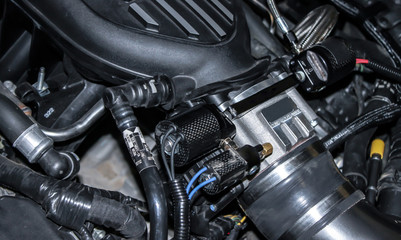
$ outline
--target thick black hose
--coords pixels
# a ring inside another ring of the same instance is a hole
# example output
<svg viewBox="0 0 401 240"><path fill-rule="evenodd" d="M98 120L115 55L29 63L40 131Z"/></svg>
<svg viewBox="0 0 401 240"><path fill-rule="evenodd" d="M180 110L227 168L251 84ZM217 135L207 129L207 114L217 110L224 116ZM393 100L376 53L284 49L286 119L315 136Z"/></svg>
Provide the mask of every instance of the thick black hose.
<svg viewBox="0 0 401 240"><path fill-rule="evenodd" d="M142 170L140 174L142 182L144 186L149 212L150 220L150 240L162 240L167 239L167 220L168 216L167 207L167 202L163 186L160 175L156 167L153 167Z"/></svg>
<svg viewBox="0 0 401 240"><path fill-rule="evenodd" d="M145 240L147 232L146 231L146 224L142 216L138 212L131 208L125 205L119 204L114 200L101 197L95 195L92 202L88 217L88 221L94 222L105 227L114 229L120 233L126 238L141 239Z"/></svg>
<svg viewBox="0 0 401 240"><path fill-rule="evenodd" d="M369 159L368 182L368 185L366 189L366 198L368 202L374 206L376 202L377 186L378 179L381 169L381 155L377 156L377 154L376 154Z"/></svg>
<svg viewBox="0 0 401 240"><path fill-rule="evenodd" d="M370 128L358 134L356 134L350 137L345 144L344 153L344 159L343 174L353 183L355 187L365 192L368 183L367 176L366 167L368 147L371 141L371 140L377 129L377 126L371 126ZM367 113L375 109L388 105L389 102L393 102L395 98L396 89L392 85L385 81L381 80L377 80L375 85L376 87L373 95L371 99L364 110L364 113Z"/></svg>
<svg viewBox="0 0 401 240"><path fill-rule="evenodd" d="M357 189L364 191L366 189L368 182L367 178L366 165L366 154L371 140L377 129L374 125L373 127L352 136L346 141L344 149L344 156L343 173Z"/></svg>
<svg viewBox="0 0 401 240"><path fill-rule="evenodd" d="M370 36L376 40L380 45L382 45L391 57L391 59L395 66L400 67L401 65L401 57L397 50L398 47L395 41L388 41L388 37L384 36L381 28L375 26L372 21L368 16L370 15L370 8L367 9L363 8L363 4L355 4L350 1L344 0L330 0L333 4L346 13L359 21L361 21L360 24L367 32Z"/></svg>
<svg viewBox="0 0 401 240"><path fill-rule="evenodd" d="M113 93L111 98L105 98L106 106L109 107L119 129L123 134L124 139L135 166L140 175L143 184L148 205L150 220L150 240L163 240L167 239L167 220L168 216L167 207L167 202L162 181L151 152L145 141L141 131L137 125L137 120L132 109L126 100L125 96L118 96L117 93Z"/></svg>
<svg viewBox="0 0 401 240"><path fill-rule="evenodd" d="M401 106L397 104L390 104L371 111L359 117L344 128L326 137L322 140L324 145L328 150L332 150L351 136L360 132L365 129L385 123L395 119L401 115Z"/></svg>
<svg viewBox="0 0 401 240"><path fill-rule="evenodd" d="M139 200L123 194L117 191L110 191L86 186L85 190L95 195L102 196L102 197L112 199L119 202L123 204L137 209L141 212L146 213L148 212L147 205L145 202Z"/></svg>
<svg viewBox="0 0 401 240"><path fill-rule="evenodd" d="M41 175L21 165L15 163L0 155L0 184L5 187L10 188L29 197L41 205L46 212L46 216L57 224L79 231L86 221L96 224L114 228L126 237L137 237L139 240L146 232L146 225L145 221L138 211L114 200L102 197L94 194L95 191L88 191L89 187L78 183L59 180Z"/></svg>
<svg viewBox="0 0 401 240"><path fill-rule="evenodd" d="M171 193L174 205L174 240L188 240L190 235L189 236L190 224L190 208L188 196L186 193L183 181L181 178L177 178L169 183Z"/></svg>
<svg viewBox="0 0 401 240"><path fill-rule="evenodd" d="M389 157L386 165L383 171L379 180L378 189L378 202L377 206L380 211L385 213L389 215L395 216L401 219L401 180L400 176L401 168L401 119L399 119L396 124L391 130L390 149Z"/></svg>
<svg viewBox="0 0 401 240"><path fill-rule="evenodd" d="M5 138L7 138L10 142L14 143L21 134L27 129L33 125L33 123L14 103L4 95L0 94L0 107L1 111L0 118L0 130Z"/></svg>
<svg viewBox="0 0 401 240"><path fill-rule="evenodd" d="M0 131L6 139L12 143L14 147L18 149L30 163L38 163L47 174L53 177L63 179L73 177L78 172L79 168L78 158L75 154L63 153L54 150L52 140L42 133L37 125L32 122L29 117L24 114L14 102L4 95L0 93L0 107L1 111L0 118Z"/></svg>

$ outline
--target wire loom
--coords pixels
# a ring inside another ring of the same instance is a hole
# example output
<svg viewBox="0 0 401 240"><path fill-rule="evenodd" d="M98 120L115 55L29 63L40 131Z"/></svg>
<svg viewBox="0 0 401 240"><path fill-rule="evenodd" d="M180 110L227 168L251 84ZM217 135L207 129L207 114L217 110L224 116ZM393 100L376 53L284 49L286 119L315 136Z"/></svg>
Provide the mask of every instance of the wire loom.
<svg viewBox="0 0 401 240"><path fill-rule="evenodd" d="M348 137L374 125L381 124L385 122L390 121L401 115L401 106L397 104L390 104L385 106L384 106L369 112L363 115L355 120L346 127L323 139L324 146L329 150L333 149L347 139Z"/></svg>
<svg viewBox="0 0 401 240"><path fill-rule="evenodd" d="M146 238L146 225L145 221L137 209L135 209L115 200L101 195L108 195L106 190L97 190L78 183L53 179L49 177L41 175L21 165L15 163L0 155L0 184L24 194L38 203L41 204L46 212L46 216L57 224L79 231L86 221L99 225L114 229L122 234L125 238L142 239ZM124 200L125 198L114 193L109 194Z"/></svg>

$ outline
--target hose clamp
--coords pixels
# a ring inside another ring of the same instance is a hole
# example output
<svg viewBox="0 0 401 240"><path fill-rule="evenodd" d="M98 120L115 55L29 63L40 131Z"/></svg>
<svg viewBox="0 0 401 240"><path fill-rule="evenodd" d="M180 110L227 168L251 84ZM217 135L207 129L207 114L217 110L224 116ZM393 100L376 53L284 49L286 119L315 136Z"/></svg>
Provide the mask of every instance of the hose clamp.
<svg viewBox="0 0 401 240"><path fill-rule="evenodd" d="M53 140L45 135L39 128L37 124L33 124L22 133L13 143L13 147L17 148L27 159L31 163L36 163L45 152L53 146Z"/></svg>

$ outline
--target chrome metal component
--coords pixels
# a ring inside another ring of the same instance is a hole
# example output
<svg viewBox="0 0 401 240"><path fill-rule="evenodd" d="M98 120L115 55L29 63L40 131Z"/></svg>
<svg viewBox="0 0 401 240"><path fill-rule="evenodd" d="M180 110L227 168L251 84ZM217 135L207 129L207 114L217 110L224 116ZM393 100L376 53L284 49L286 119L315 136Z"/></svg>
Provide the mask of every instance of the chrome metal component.
<svg viewBox="0 0 401 240"><path fill-rule="evenodd" d="M362 192L355 190L349 182L339 174L332 160L330 153L325 150L321 143L316 142L317 138L313 138L304 143L302 147L290 153L275 163L269 168L261 172L250 182L249 186L240 199L240 203L247 215L255 224L264 236L269 239L310 239L328 224L335 221L343 215L349 212L356 215L353 217L361 217L360 213L354 213L355 208L359 208L364 196ZM276 217L270 219L258 217L267 214L271 214ZM365 220L357 220L362 222Z"/></svg>
<svg viewBox="0 0 401 240"><path fill-rule="evenodd" d="M263 90L273 86L275 84L285 79L291 75L283 71L283 73L279 74L277 74L277 76L272 77L258 83L242 91L237 95L233 97L230 101L225 102L217 107L223 112L229 109L229 107L238 103L262 91ZM236 115L234 112L234 116Z"/></svg>
<svg viewBox="0 0 401 240"><path fill-rule="evenodd" d="M295 73L297 79L302 82L306 80L305 79L306 77L304 72L300 71L299 71Z"/></svg>
<svg viewBox="0 0 401 240"><path fill-rule="evenodd" d="M40 91L42 91L44 86L45 72L45 68L43 67L41 67L38 75L38 82L37 80L38 84L37 89Z"/></svg>
<svg viewBox="0 0 401 240"><path fill-rule="evenodd" d="M12 93L15 94L15 91L17 87L14 83L8 80L7 81L3 81L5 82L3 83L6 88Z"/></svg>
<svg viewBox="0 0 401 240"><path fill-rule="evenodd" d="M296 147L302 142L315 135L311 124L317 117L313 111L294 88L291 88L283 93L255 107L241 116L232 120L238 130L234 140L239 147L246 145L255 145L268 142L271 143L274 150L271 156L261 163L261 169L265 168L278 159L285 155L291 150ZM269 114L267 109L283 100L283 99L287 99L287 101L294 104L290 112L286 112L273 121L268 121L264 115Z"/></svg>
<svg viewBox="0 0 401 240"><path fill-rule="evenodd" d="M104 239L105 235L106 237L106 232L104 230L95 228L93 230L92 236L94 240L99 240Z"/></svg>
<svg viewBox="0 0 401 240"><path fill-rule="evenodd" d="M38 92L40 96L44 96L49 94L51 92L48 90L48 86L46 82L45 81L45 68L43 67L41 67L38 74L37 82L35 82L32 86L37 89Z"/></svg>
<svg viewBox="0 0 401 240"><path fill-rule="evenodd" d="M259 167L258 166L254 166L249 170L248 175L252 175L256 173L259 169Z"/></svg>
<svg viewBox="0 0 401 240"><path fill-rule="evenodd" d="M282 32L283 33L288 33L289 31L288 25L283 17L280 17L276 19L276 23L279 28Z"/></svg>
<svg viewBox="0 0 401 240"><path fill-rule="evenodd" d="M69 140L78 136L85 132L97 121L103 116L105 112L105 108L102 100L100 100L85 114L78 121L73 124L69 126L64 128L56 129L47 128L43 126L40 126L41 130L48 136L56 142L60 142Z"/></svg>
<svg viewBox="0 0 401 240"><path fill-rule="evenodd" d="M28 160L31 163L36 163L42 155L44 153L49 149L53 148L53 143L52 139L46 136L39 128L37 124L33 124L32 126L27 129L14 141L13 146L19 150Z"/></svg>

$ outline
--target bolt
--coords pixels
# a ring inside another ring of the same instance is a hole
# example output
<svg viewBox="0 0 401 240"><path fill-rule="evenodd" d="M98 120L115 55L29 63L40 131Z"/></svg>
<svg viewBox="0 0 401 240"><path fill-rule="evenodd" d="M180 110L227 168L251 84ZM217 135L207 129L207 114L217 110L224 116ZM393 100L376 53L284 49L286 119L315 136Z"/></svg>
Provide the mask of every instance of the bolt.
<svg viewBox="0 0 401 240"><path fill-rule="evenodd" d="M37 89L40 91L43 90L45 75L45 68L43 67L41 67L38 75L38 81L37 79L38 85Z"/></svg>
<svg viewBox="0 0 401 240"><path fill-rule="evenodd" d="M98 240L104 239L105 235L106 237L106 232L103 230L95 228L93 231L92 235L93 239Z"/></svg>
<svg viewBox="0 0 401 240"><path fill-rule="evenodd" d="M305 79L305 73L301 71L297 71L295 74L296 78L300 81L303 82Z"/></svg>
<svg viewBox="0 0 401 240"><path fill-rule="evenodd" d="M310 123L313 128L315 128L318 124L317 120L312 120Z"/></svg>
<svg viewBox="0 0 401 240"><path fill-rule="evenodd" d="M3 81L5 82L3 83L6 88L13 93L15 93L16 87L16 85L12 82L8 80L7 81Z"/></svg>
<svg viewBox="0 0 401 240"><path fill-rule="evenodd" d="M249 171L249 175L252 175L256 173L259 169L259 167L257 166L253 166Z"/></svg>
<svg viewBox="0 0 401 240"><path fill-rule="evenodd" d="M216 212L217 209L216 209L215 205L210 205L210 209L211 211Z"/></svg>

